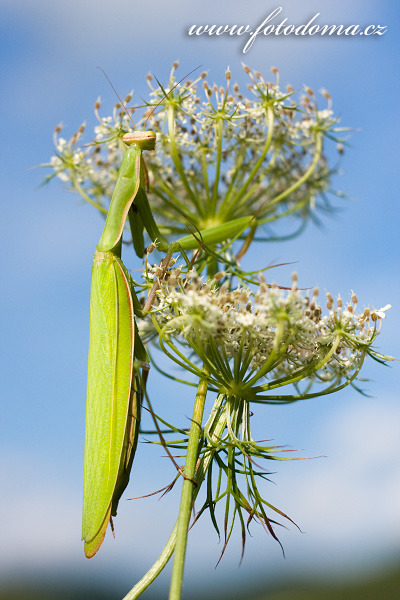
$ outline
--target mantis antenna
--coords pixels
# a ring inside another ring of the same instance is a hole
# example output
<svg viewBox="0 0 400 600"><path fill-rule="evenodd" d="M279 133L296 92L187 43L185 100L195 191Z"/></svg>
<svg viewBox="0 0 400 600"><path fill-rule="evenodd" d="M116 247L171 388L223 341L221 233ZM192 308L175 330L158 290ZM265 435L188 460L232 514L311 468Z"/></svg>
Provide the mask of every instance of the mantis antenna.
<svg viewBox="0 0 400 600"><path fill-rule="evenodd" d="M101 67L96 67L100 70L101 70L104 75L108 81L110 85L120 102L126 113L131 121L133 125L134 129L136 129L135 123L134 122L130 114L115 88L112 83L110 79L106 73Z"/></svg>
<svg viewBox="0 0 400 600"><path fill-rule="evenodd" d="M145 126L150 117L154 114L155 111L161 104L170 93L185 79L194 72L203 66L201 64L194 69L186 75L171 88L171 89L164 97L153 109L148 116L144 124L144 126ZM160 83L157 78L156 76L155 78L161 89L163 89Z"/></svg>
<svg viewBox="0 0 400 600"><path fill-rule="evenodd" d="M186 75L171 88L171 89L153 109L148 116L143 126L145 126L149 118L153 115L155 111L162 103L169 94L185 79L195 71L203 66L201 64L194 69ZM126 107L105 71L101 67L97 67L103 73L110 85L120 102L126 113L131 121L135 130L136 128L135 124L129 112ZM156 76L155 78L161 89L163 89Z"/></svg>

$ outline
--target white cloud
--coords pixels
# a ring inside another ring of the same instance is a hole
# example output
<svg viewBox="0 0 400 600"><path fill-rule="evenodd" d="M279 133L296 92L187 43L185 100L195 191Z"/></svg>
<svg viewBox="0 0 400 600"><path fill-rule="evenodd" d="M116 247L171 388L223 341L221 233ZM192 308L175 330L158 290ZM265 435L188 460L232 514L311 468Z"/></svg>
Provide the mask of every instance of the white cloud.
<svg viewBox="0 0 400 600"><path fill-rule="evenodd" d="M260 570L266 556L277 573L289 573L301 569L305 571L339 571L354 570L359 563L372 563L388 553L398 551L399 527L398 499L400 495L399 464L399 435L400 409L393 403L385 402L384 409L368 399L363 406L359 404L343 410L330 422L320 419L313 444L329 457L311 461L294 462L286 472L283 464L277 466L276 486L265 484L265 496L296 520L306 535L301 535L291 524L288 531L279 532L289 558L284 562L276 543L257 526L251 527L255 537L248 539L245 562L240 572L233 573L232 577L243 578L249 570ZM10 572L21 570L59 568L64 564L73 565L81 571L86 569L80 541L81 484L70 481L57 472L51 458L17 455L9 449L8 464L2 478L8 480L1 498L1 513L7 515L5 531L3 526L2 562ZM117 537L115 541L108 535L92 569L110 569L110 563L120 574L135 557L135 568L144 571L157 556L168 536L176 513L177 491L159 502L154 498L122 503L116 522ZM189 577L197 579L199 563L214 567L221 549L205 517L201 521L190 533ZM222 566L215 577L219 579L238 564L241 544L237 538L228 550ZM140 489L154 489L157 485L143 462L135 476L141 479Z"/></svg>
<svg viewBox="0 0 400 600"><path fill-rule="evenodd" d="M320 422L315 443L327 457L298 466L283 483L279 483L280 492L287 500L285 508L291 514L295 513L300 525L307 533L307 545L309 556L304 562L316 563L318 567L329 568L327 560L330 553L333 568L352 569L360 561L371 561L386 553L399 550L400 516L398 509L398 499L400 495L400 471L398 467L400 455L400 408L393 402L379 402L367 399L344 409L330 422ZM301 548L302 540L296 542L296 549Z"/></svg>

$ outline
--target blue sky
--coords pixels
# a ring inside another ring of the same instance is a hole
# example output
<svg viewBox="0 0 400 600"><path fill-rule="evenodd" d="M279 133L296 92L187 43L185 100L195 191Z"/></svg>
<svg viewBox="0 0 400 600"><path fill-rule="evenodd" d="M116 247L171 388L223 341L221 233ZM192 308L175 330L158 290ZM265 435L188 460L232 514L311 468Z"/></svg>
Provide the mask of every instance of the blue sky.
<svg viewBox="0 0 400 600"><path fill-rule="evenodd" d="M250 2L162 2L142 3L125 0L77 2L2 0L0 50L2 81L1 207L3 228L2 291L2 430L1 441L3 528L2 560L9 578L48 571L77 573L87 581L117 581L123 591L152 563L167 536L176 514L177 492L162 500L123 502L117 519L117 541L108 536L100 554L90 562L84 558L80 540L80 523L91 257L103 226L97 214L63 189L58 181L38 190L44 172L30 168L48 160L52 153L52 131L61 120L71 135L84 119L93 124L93 103L99 95L110 108L114 103L113 93L96 66L102 66L122 95L134 88L138 97L146 93L145 76L150 70L165 82L173 61L179 59L182 76L201 63L212 81L222 82L228 64L234 80L245 83L241 61L267 74L271 65L280 69L282 83L328 89L344 125L354 128L350 145L339 165L342 173L333 184L351 198L338 204L342 210L321 229L309 227L300 239L284 244L272 244L265 250L267 262L299 261L295 267L304 286L315 285L347 299L354 289L361 303L379 307L392 303L378 343L384 353L400 356L396 342L399 329L399 250L398 99L399 11L397 3L377 0ZM212 587L228 578L234 583L267 571L272 576L290 576L299 572L344 574L396 560L399 555L399 442L398 365L390 369L369 363L364 370L370 399L350 390L295 406L263 408L262 418L269 438L304 450L303 455L328 457L279 465L268 496L299 523L306 536L293 529L282 532L287 558L283 561L278 547L261 531L254 529L243 565L237 570L240 549L234 541L219 569L213 570L221 548L206 522L191 531L187 580ZM318 23L388 25L386 35L360 38L329 38L259 37L246 55L241 38L188 37L185 32L191 24L259 24L278 5L289 23L302 24L319 11ZM169 482L173 472L156 450L140 445L130 495L143 495ZM150 390L156 406L184 420L192 410L187 392L164 384L154 375ZM198 576L207 569L207 584Z"/></svg>

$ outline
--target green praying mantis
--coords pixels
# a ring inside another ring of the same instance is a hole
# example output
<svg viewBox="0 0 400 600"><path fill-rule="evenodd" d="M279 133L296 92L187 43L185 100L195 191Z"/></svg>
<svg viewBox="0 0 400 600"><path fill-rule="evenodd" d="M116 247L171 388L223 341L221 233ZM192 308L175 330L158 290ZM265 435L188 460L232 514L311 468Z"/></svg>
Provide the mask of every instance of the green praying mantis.
<svg viewBox="0 0 400 600"><path fill-rule="evenodd" d="M122 237L126 222L129 222L134 248L139 258L145 255L144 229L158 249L169 256L178 251L197 250L201 244L212 246L242 234L249 227L253 217L243 217L184 237L171 243L161 234L153 217L146 192L148 178L142 151L155 149L156 135L153 131L134 131L123 136L122 140L127 146L118 175L102 235L93 258L91 286L90 320L85 443L82 535L86 557L91 558L96 554L102 544L109 522L113 530L112 517L116 516L119 500L128 483L138 438L142 397L140 367L148 368L146 351L140 339L134 317L144 317L145 313L137 299L131 278L121 259Z"/></svg>

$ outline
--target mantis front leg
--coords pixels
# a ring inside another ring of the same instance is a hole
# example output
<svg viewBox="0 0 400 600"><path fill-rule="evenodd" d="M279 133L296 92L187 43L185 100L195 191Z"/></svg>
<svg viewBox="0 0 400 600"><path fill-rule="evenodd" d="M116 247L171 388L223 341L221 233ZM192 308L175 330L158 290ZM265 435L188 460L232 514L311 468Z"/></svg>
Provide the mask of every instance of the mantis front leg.
<svg viewBox="0 0 400 600"><path fill-rule="evenodd" d="M133 237L134 244L139 243L138 236L144 226L153 242L157 241L157 247L162 251L168 251L168 241L160 232L155 222L150 208L145 190L146 184L146 173L142 154L142 150L151 150L155 148L156 135L153 131L143 132L136 131L124 136L123 140L128 146L121 165L102 236L97 247L98 251L114 251L121 239L124 227L129 214L130 220L134 226ZM135 213L139 216L140 222L136 223ZM128 214L134 202L135 210Z"/></svg>

